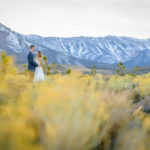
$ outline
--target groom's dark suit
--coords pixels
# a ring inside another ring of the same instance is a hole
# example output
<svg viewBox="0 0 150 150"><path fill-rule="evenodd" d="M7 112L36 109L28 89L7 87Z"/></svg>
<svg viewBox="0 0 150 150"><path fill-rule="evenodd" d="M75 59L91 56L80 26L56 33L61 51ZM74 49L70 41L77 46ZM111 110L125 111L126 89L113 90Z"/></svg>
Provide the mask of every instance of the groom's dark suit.
<svg viewBox="0 0 150 150"><path fill-rule="evenodd" d="M30 51L28 55L28 69L29 71L33 71L34 72L36 67L38 67L38 65L34 60L34 56L32 52Z"/></svg>

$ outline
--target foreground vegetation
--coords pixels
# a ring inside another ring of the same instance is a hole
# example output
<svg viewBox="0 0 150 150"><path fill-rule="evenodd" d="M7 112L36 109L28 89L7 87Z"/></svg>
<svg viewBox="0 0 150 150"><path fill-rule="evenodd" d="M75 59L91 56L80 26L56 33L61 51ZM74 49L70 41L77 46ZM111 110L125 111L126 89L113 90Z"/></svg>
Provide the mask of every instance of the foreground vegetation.
<svg viewBox="0 0 150 150"><path fill-rule="evenodd" d="M48 75L45 82L33 84L28 78L26 74L18 74L16 69L13 64L10 57L6 57L3 53L0 64L0 149L3 150L135 150L150 150L150 115L149 117L150 107L149 97L150 91L150 74L146 74L142 76L131 76L127 75L123 76L103 76L97 73L95 76L85 75L78 73L72 73L64 75L59 74L53 75Z"/></svg>

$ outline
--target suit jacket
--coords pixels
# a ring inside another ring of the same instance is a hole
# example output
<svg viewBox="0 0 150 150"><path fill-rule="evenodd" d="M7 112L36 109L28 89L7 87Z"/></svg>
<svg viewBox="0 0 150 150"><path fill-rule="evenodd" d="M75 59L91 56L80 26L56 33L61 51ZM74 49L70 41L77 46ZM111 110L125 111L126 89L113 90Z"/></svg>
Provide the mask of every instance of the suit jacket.
<svg viewBox="0 0 150 150"><path fill-rule="evenodd" d="M38 67L38 64L35 62L33 53L30 51L28 54L28 70L33 71L34 72L36 67Z"/></svg>

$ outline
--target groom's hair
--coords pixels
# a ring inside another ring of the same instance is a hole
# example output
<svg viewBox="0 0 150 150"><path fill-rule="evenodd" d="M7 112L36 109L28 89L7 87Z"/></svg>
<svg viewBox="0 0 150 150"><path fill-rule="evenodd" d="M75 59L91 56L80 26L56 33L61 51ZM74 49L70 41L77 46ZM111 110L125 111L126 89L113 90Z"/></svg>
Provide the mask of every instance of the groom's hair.
<svg viewBox="0 0 150 150"><path fill-rule="evenodd" d="M34 45L31 45L30 48L31 49L35 47Z"/></svg>

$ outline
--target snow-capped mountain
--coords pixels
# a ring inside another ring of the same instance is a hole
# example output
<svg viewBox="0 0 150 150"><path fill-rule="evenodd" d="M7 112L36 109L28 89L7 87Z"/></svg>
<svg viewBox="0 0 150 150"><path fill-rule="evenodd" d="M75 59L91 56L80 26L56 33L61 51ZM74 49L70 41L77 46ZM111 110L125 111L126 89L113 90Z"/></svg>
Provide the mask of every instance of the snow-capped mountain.
<svg viewBox="0 0 150 150"><path fill-rule="evenodd" d="M15 54L19 56L19 62L23 62L26 60L26 56L29 50L29 45L33 44L45 54L46 54L50 61L55 61L56 63L63 64L79 65L90 66L97 64L100 68L100 66L105 67L111 67L113 66L108 64L115 64L121 61L125 63L128 67L132 67L136 65L144 66L150 64L150 39L145 40L126 37L107 36L105 37L78 37L68 38L46 37L42 37L35 35L23 35L19 33L13 31L9 28L1 24L0 25L0 49L5 51L9 54Z"/></svg>

